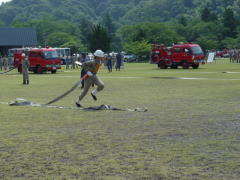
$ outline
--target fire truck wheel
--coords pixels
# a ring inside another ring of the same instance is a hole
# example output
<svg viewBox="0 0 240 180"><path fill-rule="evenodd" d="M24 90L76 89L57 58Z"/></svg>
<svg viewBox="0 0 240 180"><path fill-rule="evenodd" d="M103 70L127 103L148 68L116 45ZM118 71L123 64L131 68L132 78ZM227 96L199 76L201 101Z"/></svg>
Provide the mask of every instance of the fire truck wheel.
<svg viewBox="0 0 240 180"><path fill-rule="evenodd" d="M167 66L164 61L160 61L158 64L158 67L161 69L167 69Z"/></svg>
<svg viewBox="0 0 240 180"><path fill-rule="evenodd" d="M193 70L194 69L198 69L199 65L193 64L195 65L192 65Z"/></svg>
<svg viewBox="0 0 240 180"><path fill-rule="evenodd" d="M54 74L56 73L56 70L51 70L51 73Z"/></svg>
<svg viewBox="0 0 240 180"><path fill-rule="evenodd" d="M182 64L182 68L185 69L189 69L189 65L188 62L183 62Z"/></svg>
<svg viewBox="0 0 240 180"><path fill-rule="evenodd" d="M178 66L177 65L173 65L172 64L171 69L178 69Z"/></svg>
<svg viewBox="0 0 240 180"><path fill-rule="evenodd" d="M42 74L43 72L42 67L41 66L37 66L36 69L36 70L38 74Z"/></svg>

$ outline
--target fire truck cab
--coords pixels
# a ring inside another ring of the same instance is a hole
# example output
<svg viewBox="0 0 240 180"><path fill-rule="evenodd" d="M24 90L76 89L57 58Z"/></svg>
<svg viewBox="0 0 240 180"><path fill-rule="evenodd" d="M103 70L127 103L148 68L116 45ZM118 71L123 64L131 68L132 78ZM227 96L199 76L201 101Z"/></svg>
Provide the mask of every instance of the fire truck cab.
<svg viewBox="0 0 240 180"><path fill-rule="evenodd" d="M182 66L182 68L187 69L190 67L194 68L192 69L197 69L199 66L199 64L204 62L204 54L200 46L197 44L185 43L187 44L178 44L174 45L171 47L166 47L163 45L152 45L152 53L151 58L152 62L158 64L158 68L165 69L169 67L175 69L179 67L177 66Z"/></svg>
<svg viewBox="0 0 240 180"><path fill-rule="evenodd" d="M19 69L18 70L20 73L22 70L22 58L21 54L24 52L28 54L30 64L29 69L29 71L31 71L35 73L39 73L40 74L46 71L51 71L52 73L56 73L57 71L57 69L61 69L61 61L58 56L56 50L51 48L32 48L30 49L24 49L14 52L14 66Z"/></svg>

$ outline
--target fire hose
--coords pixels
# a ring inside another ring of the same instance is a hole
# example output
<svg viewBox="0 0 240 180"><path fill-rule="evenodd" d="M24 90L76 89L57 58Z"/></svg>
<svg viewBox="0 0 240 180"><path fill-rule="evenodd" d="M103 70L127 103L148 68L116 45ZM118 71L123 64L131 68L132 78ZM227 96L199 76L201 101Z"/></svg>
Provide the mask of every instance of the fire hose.
<svg viewBox="0 0 240 180"><path fill-rule="evenodd" d="M14 101L10 102L11 103L0 102L0 104L7 104L11 106L25 106L38 107L55 108L64 109L68 109L87 110L110 110L125 111L146 112L149 110L145 107L141 108L136 108L132 109L128 108L124 109L112 107L111 105L105 105L103 104L99 106L91 107L85 107L87 108L80 107L82 108L77 107L73 107L57 106L53 106L49 104L51 104L58 101L66 96L73 91L80 85L82 81L88 77L89 77L88 74L86 74L78 81L68 90L54 99L45 104L32 103L31 101L28 101L24 99L18 98ZM77 63L75 64L82 65L81 63ZM13 70L12 68L11 70Z"/></svg>
<svg viewBox="0 0 240 180"><path fill-rule="evenodd" d="M49 105L53 103L58 101L66 96L73 91L80 85L82 81L88 77L88 75L86 74L81 78L82 79L78 81L73 85L74 86L59 96L45 104L48 105Z"/></svg>
<svg viewBox="0 0 240 180"><path fill-rule="evenodd" d="M149 110L145 107L141 108L138 107L134 108L125 108L125 109L113 107L111 105L107 105L103 104L99 106L87 107L70 107L62 106L50 105L34 103L30 101L21 98L17 98L15 101L7 102L0 102L0 104L14 106L12 107L17 106L34 107L52 108L62 109L79 110L89 111L102 110L108 110L121 111L138 112L146 112Z"/></svg>
<svg viewBox="0 0 240 180"><path fill-rule="evenodd" d="M16 68L12 68L4 72L0 72L0 74L5 74L15 69Z"/></svg>

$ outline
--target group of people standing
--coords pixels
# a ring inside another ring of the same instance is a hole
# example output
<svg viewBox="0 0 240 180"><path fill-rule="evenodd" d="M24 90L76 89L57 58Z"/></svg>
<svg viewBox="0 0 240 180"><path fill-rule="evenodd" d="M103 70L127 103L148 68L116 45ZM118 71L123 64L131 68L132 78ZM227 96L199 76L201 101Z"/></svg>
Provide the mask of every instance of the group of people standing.
<svg viewBox="0 0 240 180"><path fill-rule="evenodd" d="M230 59L230 63L240 63L240 49L232 49L228 51L229 53Z"/></svg>
<svg viewBox="0 0 240 180"><path fill-rule="evenodd" d="M115 63L115 67L116 71L120 71L120 69L122 65L123 61L123 57L121 53L120 52L116 54L115 55L112 51L112 53L108 53L106 56L106 65L108 69L109 72L112 72L112 68Z"/></svg>
<svg viewBox="0 0 240 180"><path fill-rule="evenodd" d="M12 66L13 62L12 58L9 56L1 56L0 54L0 70L2 71L3 70L7 70Z"/></svg>
<svg viewBox="0 0 240 180"><path fill-rule="evenodd" d="M90 59L90 57L89 57L88 53L83 53L79 54L73 54L72 56L68 56L66 60L66 69L70 69L69 68L73 69L77 68L76 64L73 62L77 61L81 62L86 60L89 61Z"/></svg>

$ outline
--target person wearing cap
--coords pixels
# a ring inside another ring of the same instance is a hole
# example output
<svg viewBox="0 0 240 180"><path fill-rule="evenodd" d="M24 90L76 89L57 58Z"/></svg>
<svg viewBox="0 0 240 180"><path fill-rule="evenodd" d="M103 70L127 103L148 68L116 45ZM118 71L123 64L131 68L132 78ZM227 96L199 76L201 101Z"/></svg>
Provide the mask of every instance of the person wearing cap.
<svg viewBox="0 0 240 180"><path fill-rule="evenodd" d="M29 64L30 66L29 60L25 53L22 53L22 68L23 82L24 85L29 84L29 77L28 72Z"/></svg>
<svg viewBox="0 0 240 180"><path fill-rule="evenodd" d="M73 62L77 61L77 55L75 54L74 53L71 59L71 69L75 69L75 63Z"/></svg>
<svg viewBox="0 0 240 180"><path fill-rule="evenodd" d="M84 81L84 87L79 97L75 103L77 107L81 107L80 101L84 98L92 84L94 84L98 87L92 91L91 94L92 98L96 101L97 99L96 94L102 90L104 89L104 83L98 78L97 73L101 65L101 61L105 60L104 56L104 52L101 50L96 50L94 54L94 59L93 61L89 61L82 63L82 67L85 71L87 75L87 77Z"/></svg>

